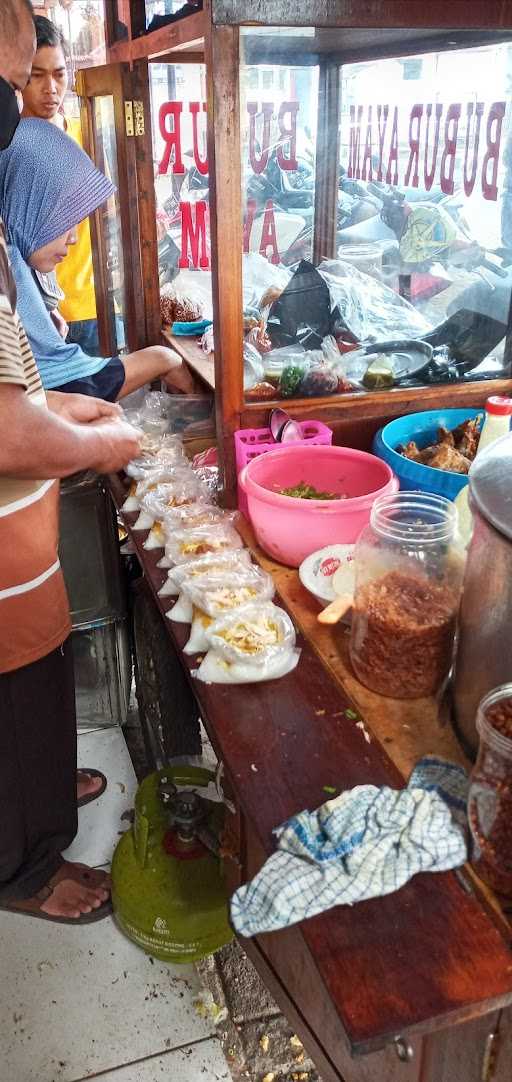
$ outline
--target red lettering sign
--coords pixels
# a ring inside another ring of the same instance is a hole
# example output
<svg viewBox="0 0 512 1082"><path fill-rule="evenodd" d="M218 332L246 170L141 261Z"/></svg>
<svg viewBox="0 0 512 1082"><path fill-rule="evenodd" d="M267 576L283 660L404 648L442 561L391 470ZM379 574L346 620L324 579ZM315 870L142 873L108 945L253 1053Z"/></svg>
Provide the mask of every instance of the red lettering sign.
<svg viewBox="0 0 512 1082"><path fill-rule="evenodd" d="M158 168L159 175L168 173L172 150L174 150L174 156L172 164L172 171L177 174L185 174L185 168L181 155L181 133L180 120L183 107L183 102L168 102L162 104L159 111L159 129L165 144L164 152ZM169 129L166 122L168 117L173 117L173 128Z"/></svg>
<svg viewBox="0 0 512 1082"><path fill-rule="evenodd" d="M205 201L199 201L196 203L180 202L182 234L181 239L181 254L179 265L180 269L189 269L191 265L195 269L209 269L210 264L208 256L206 235L207 213L207 205Z"/></svg>
<svg viewBox="0 0 512 1082"><path fill-rule="evenodd" d="M503 121L505 114L505 102L496 102L491 106L488 117L486 133L487 148L482 165L482 191L485 199L496 201L498 194L496 181L497 180L501 135ZM489 179L489 167L492 173Z"/></svg>
<svg viewBox="0 0 512 1082"><path fill-rule="evenodd" d="M408 114L408 138L406 143L404 117L397 106L393 106L391 126L389 122L391 109L388 104L361 106L350 105L347 177L371 181L375 163L373 148L377 140L379 152L376 179L394 186L401 184L420 187L420 158L423 162L423 185L428 192L436 183L446 195L454 193L456 170L468 197L473 192L480 167L482 196L487 200L497 201L498 195L497 185L505 102L495 102L487 108L483 102L467 103L464 157L462 161L459 132L462 107L461 103L439 104L415 104ZM482 121L487 109L485 154L480 160ZM408 147L408 160L402 175L403 157L404 147ZM441 125L444 118L442 152L439 156ZM361 155L363 131L364 135L364 149Z"/></svg>
<svg viewBox="0 0 512 1082"><path fill-rule="evenodd" d="M418 104L413 106L410 114L409 129L409 143L410 151L409 160L404 180L406 186L410 184L414 187L419 187L419 151L421 127L421 122L423 114L423 105Z"/></svg>

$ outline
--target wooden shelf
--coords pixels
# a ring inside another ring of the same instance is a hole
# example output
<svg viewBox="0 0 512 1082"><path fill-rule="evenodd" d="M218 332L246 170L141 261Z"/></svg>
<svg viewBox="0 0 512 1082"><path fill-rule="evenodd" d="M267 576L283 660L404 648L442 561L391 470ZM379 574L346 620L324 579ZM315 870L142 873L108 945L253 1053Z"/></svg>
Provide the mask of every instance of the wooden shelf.
<svg viewBox="0 0 512 1082"><path fill-rule="evenodd" d="M480 3L466 4L462 3L448 4L443 0L433 0L427 5L421 0L399 0L386 4L362 4L357 0L295 0L231 0L211 0L212 20L215 25L253 25L269 27L311 27L342 28L348 40L351 35L361 35L361 29L368 29L367 50L377 46L384 28L394 28L396 44L399 46L401 33L410 34L412 28L430 30L433 36L440 29L493 29L497 27L510 28L512 21L512 3L508 0L488 0L485 5Z"/></svg>
<svg viewBox="0 0 512 1082"><path fill-rule="evenodd" d="M174 62L179 63L181 59L185 59L188 50L198 54L203 52L207 17L203 10L152 32L130 40L117 42L110 47L108 53L110 63L119 62L129 62L142 59L154 59L165 56L170 53L175 54L172 58Z"/></svg>
<svg viewBox="0 0 512 1082"><path fill-rule="evenodd" d="M211 390L215 391L215 382L214 359L213 354L206 354L201 347L197 338L172 335L170 328L162 328L161 334L164 342L177 352L183 359L194 374Z"/></svg>

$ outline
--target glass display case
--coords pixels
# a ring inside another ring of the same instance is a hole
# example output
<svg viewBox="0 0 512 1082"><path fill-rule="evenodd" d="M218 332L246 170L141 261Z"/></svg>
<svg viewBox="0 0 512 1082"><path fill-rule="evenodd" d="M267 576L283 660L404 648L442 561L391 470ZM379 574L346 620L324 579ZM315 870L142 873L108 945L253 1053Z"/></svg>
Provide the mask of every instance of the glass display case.
<svg viewBox="0 0 512 1082"><path fill-rule="evenodd" d="M512 364L504 349L512 286L511 122L512 44L481 36L481 44L462 47L464 40L418 54L337 64L331 35L329 61L336 82L331 116L324 115L320 76L324 43L313 28L242 28L240 32L240 115L244 233L243 284L244 330L244 386L246 400L311 397L510 377ZM330 151L326 159L316 153L322 124ZM332 184L330 204L321 192Z"/></svg>
<svg viewBox="0 0 512 1082"><path fill-rule="evenodd" d="M270 407L283 402L297 419L312 417L330 424L336 441L368 449L376 429L393 416L440 405L481 406L488 394L510 391L512 364L508 333L512 277L512 111L512 34L493 5L475 4L464 14L448 14L439 3L428 17L411 8L409 23L392 8L381 16L352 15L344 3L249 4L242 0L210 0L185 18L175 0L118 0L117 16L128 28L128 40L111 40L106 76L122 78L125 99L143 123L116 135L120 168L120 208L129 242L130 283L139 274L141 296L132 290L137 317L125 299L128 344L154 341L161 332L216 395L217 423L228 500L235 492L234 431L265 425ZM172 323L214 320L203 350L199 337L172 335ZM108 282L108 252L102 243L103 280ZM122 193L127 173L136 187Z"/></svg>

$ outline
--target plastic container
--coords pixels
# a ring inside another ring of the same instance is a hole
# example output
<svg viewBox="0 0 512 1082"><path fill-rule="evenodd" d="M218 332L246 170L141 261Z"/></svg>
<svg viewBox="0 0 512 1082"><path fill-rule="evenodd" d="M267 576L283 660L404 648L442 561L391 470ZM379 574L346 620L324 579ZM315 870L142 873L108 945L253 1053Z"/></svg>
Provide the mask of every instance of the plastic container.
<svg viewBox="0 0 512 1082"><path fill-rule="evenodd" d="M395 419L389 423L376 434L373 444L373 452L389 464L399 480L401 490L415 490L434 494L453 500L468 483L468 476L438 469L414 462L404 457L395 450L397 446L406 444L413 439L421 449L436 441L438 427L443 426L450 430L467 420L472 419L483 413L482 410L445 409L441 410L420 412Z"/></svg>
<svg viewBox="0 0 512 1082"><path fill-rule="evenodd" d="M253 459L268 452L276 450L279 446L272 437L271 430L267 428L238 430L234 433L237 475ZM307 446L318 445L332 445L332 432L323 422L311 421L299 422L302 432L302 443ZM247 515L248 509L246 496L239 483L238 488L238 505L240 510Z"/></svg>
<svg viewBox="0 0 512 1082"><path fill-rule="evenodd" d="M273 450L249 462L239 475L239 482L247 497L249 515L259 543L263 549L280 563L297 568L310 553L329 544L353 543L369 521L372 505L378 495L396 492L399 485L389 466L374 456L355 449L341 447L307 446L294 444ZM303 500L281 494L280 490L298 484L303 481L319 490L339 493L346 498L331 500Z"/></svg>
<svg viewBox="0 0 512 1082"><path fill-rule="evenodd" d="M457 513L452 503L444 498L416 493L401 493L382 497L374 502L370 523L358 539L354 552L356 583L351 623L350 656L356 677L375 693L399 699L413 699L436 694L444 685L452 664L458 611L464 570L464 560L457 533Z"/></svg>
<svg viewBox="0 0 512 1082"><path fill-rule="evenodd" d="M478 756L471 777L468 801L468 818L474 845L471 858L480 876L495 890L508 898L512 897L512 683L497 687L481 701L477 714L477 728L480 738Z"/></svg>

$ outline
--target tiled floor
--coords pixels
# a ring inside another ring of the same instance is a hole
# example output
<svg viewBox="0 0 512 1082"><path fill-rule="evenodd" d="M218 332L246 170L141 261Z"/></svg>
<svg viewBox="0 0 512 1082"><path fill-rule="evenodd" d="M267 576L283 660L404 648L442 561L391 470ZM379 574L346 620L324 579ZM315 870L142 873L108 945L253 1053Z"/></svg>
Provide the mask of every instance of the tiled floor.
<svg viewBox="0 0 512 1082"><path fill-rule="evenodd" d="M157 1082L161 1079L183 1082L212 1082L230 1077L212 1024L198 1014L193 1004L200 984L192 966L167 966L152 960L121 935L111 919L76 928L0 913L0 950L3 978L0 984L0 1031L2 1035L1 1082L78 1082L98 1075L105 1082ZM110 784L101 799L80 811L80 832L66 855L98 865L108 863L120 831L128 825L119 818L133 803L135 778L121 730L99 730L79 733L79 765L97 767L107 774Z"/></svg>

